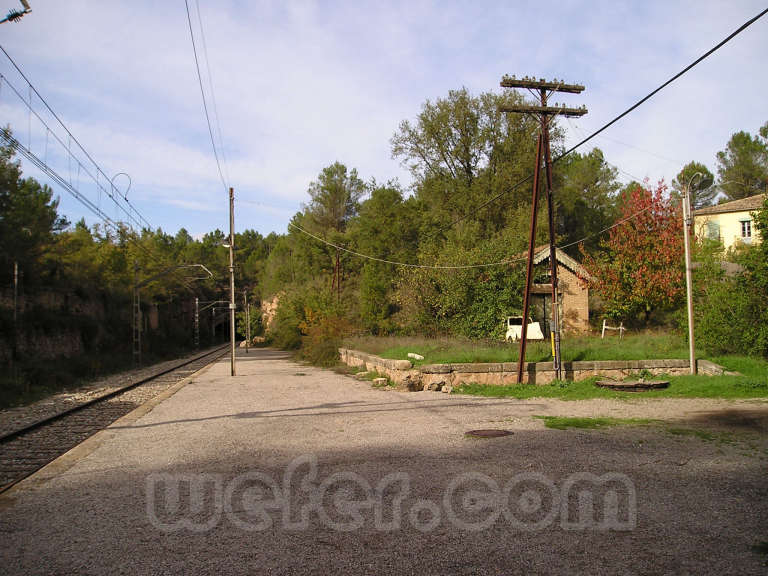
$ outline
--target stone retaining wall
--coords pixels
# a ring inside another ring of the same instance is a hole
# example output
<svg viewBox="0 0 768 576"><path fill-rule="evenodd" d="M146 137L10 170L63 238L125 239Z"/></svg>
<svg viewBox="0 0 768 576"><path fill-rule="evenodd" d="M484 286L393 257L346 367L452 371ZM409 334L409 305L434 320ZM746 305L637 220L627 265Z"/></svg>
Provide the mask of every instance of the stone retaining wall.
<svg viewBox="0 0 768 576"><path fill-rule="evenodd" d="M385 375L400 387L413 390L451 388L463 383L474 383L492 385L508 385L517 383L517 363L460 363L423 365L414 367L411 361L386 359L360 351L340 348L340 360L350 366L356 366ZM566 380L579 380L596 375L620 379L643 370L655 374L680 375L689 373L689 361L680 359L660 360L614 361L577 361L563 363ZM554 380L553 362L528 363L523 381L535 384L547 384ZM712 375L727 374L724 368L705 360L697 360L697 366L700 373Z"/></svg>

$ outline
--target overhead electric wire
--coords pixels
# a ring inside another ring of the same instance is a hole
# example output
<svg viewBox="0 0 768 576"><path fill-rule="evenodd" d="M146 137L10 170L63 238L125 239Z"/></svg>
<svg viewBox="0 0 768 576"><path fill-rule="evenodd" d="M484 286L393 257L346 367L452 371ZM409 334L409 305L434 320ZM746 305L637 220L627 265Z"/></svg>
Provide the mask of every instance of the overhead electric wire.
<svg viewBox="0 0 768 576"><path fill-rule="evenodd" d="M26 147L7 130L0 130L0 137L9 147L18 152L46 176L61 187L103 222L106 230L110 229L117 234L122 230L122 222L113 219L98 206L43 160ZM126 238L155 262L159 264L164 264L154 253L129 234ZM183 278L179 278L181 282L187 289L194 290L190 284Z"/></svg>
<svg viewBox="0 0 768 576"><path fill-rule="evenodd" d="M14 137L6 130L0 130L0 137L6 144L19 153L44 174L60 186L82 204L103 222L106 228L111 228L116 233L121 232L121 223L115 221L71 184L67 180ZM128 234L125 238L156 263L163 265L165 264L149 249L132 236ZM180 282L189 290L194 291L193 287L181 276Z"/></svg>
<svg viewBox="0 0 768 576"><path fill-rule="evenodd" d="M660 91L665 88L715 52L762 17L768 12L768 7L754 17L747 21L716 45L648 94L620 114L552 160L551 164L555 164L580 147L587 143L650 99ZM479 206L470 213L464 215L442 228L438 232L451 228L468 217L478 212L532 179L533 174L529 174L526 178L519 181L510 188L499 193Z"/></svg>
<svg viewBox="0 0 768 576"><path fill-rule="evenodd" d="M619 167L619 166L608 161L603 158L603 163L613 168L623 175L628 178L632 181L640 183L643 180L635 175L634 175ZM585 136L586 132L575 122L568 118L567 117L568 124L575 130ZM624 144L627 146L632 146L628 144ZM644 151L638 148L637 148L639 151Z"/></svg>
<svg viewBox="0 0 768 576"><path fill-rule="evenodd" d="M185 0L186 11L193 51L196 68L203 104L206 121L211 141L213 151L220 178L226 192L228 187L222 171L221 165L216 147L215 139L212 127L207 104L203 84L194 36L189 6L188 0Z"/></svg>
<svg viewBox="0 0 768 576"><path fill-rule="evenodd" d="M431 265L408 263L393 261L364 254L344 247L326 240L309 232L297 225L289 222L289 226L295 228L300 232L324 244L355 256L365 259L402 267L425 269L453 270L489 267L516 262L519 259L509 259L491 263L478 264L472 265L460 265L456 266L446 265Z"/></svg>
<svg viewBox="0 0 768 576"><path fill-rule="evenodd" d="M223 167L223 171L227 182L231 182L223 139L223 134L220 121L214 87L210 63L207 50L207 46L202 18L199 5L199 0L195 0L204 57L207 73L209 87L213 109L213 114L216 126Z"/></svg>
<svg viewBox="0 0 768 576"><path fill-rule="evenodd" d="M683 164L678 160L672 159L639 147L604 135L605 134L600 134L599 138L630 148L654 157L674 165L677 166Z"/></svg>
<svg viewBox="0 0 768 576"><path fill-rule="evenodd" d="M29 88L43 104L71 139L100 173L109 181L107 174L101 168L52 108L47 101L34 86L15 61L9 54L1 44L0 49L15 69L27 84ZM31 102L27 103L21 95L13 87L7 78L5 78L7 84L12 87L19 97L38 118L50 130L49 126L43 122L41 117L33 110ZM151 225L131 203L125 197L124 200L136 213L146 226L151 229ZM110 185L113 190L117 190L116 189L110 180ZM109 196L114 200L113 193L109 192Z"/></svg>
<svg viewBox="0 0 768 576"><path fill-rule="evenodd" d="M46 129L46 156L47 154L48 135L52 134L65 151L70 159L74 158L78 166L78 175L81 168L95 182L97 187L105 192L120 210L127 216L131 230L130 221L135 222L140 228L153 229L148 221L124 195L123 199L141 221L137 221L115 198L113 192L118 190L104 171L69 129L1 44L0 49L21 77L67 134L71 142L75 143L80 150L93 165L96 170L95 177L88 169L71 151L71 147L64 144L62 140L33 107L31 101L27 102L8 78L0 74L0 86L4 80L19 99ZM103 222L107 228L111 227L117 234L124 222L116 221L110 217L96 204L87 197L49 165L17 140L7 130L0 130L0 138L20 153L44 174L57 183ZM156 255L130 234L125 237L157 264L166 264ZM191 292L196 292L195 288L183 277L177 276L180 282ZM99 183L99 173L110 183L109 191Z"/></svg>
<svg viewBox="0 0 768 576"><path fill-rule="evenodd" d="M120 229L119 223L114 221L95 204L76 189L64 178L10 134L8 130L0 130L0 137L4 142L14 150L19 152L36 167L47 176L56 182L93 213L107 225L113 228L117 231Z"/></svg>
<svg viewBox="0 0 768 576"><path fill-rule="evenodd" d="M70 160L74 158L78 166L78 171L82 168L85 173L95 182L98 188L106 193L119 209L125 213L129 221L132 221L137 224L140 229L143 226L141 221L135 220L129 211L121 206L112 193L99 184L98 180L77 157L72 154L69 147L63 142L59 136L23 97L19 91L10 81L7 77L0 73L0 86L4 82L28 109L46 129L46 140L49 133L52 134L54 138L60 145ZM134 209L137 214L144 222L147 228L151 228L151 226L138 211ZM102 170L94 163L98 173L104 174ZM134 206L128 203L131 208Z"/></svg>
<svg viewBox="0 0 768 576"><path fill-rule="evenodd" d="M389 260L361 253L344 247L335 243L326 240L309 232L297 225L289 222L289 226L295 228L300 232L326 245L358 257L369 260L402 267L425 269L446 270L457 270L483 268L491 267L510 264L527 260L527 256L523 256L494 262L468 265L431 265L408 263ZM556 247L561 250L582 243L592 238L600 236L609 231L627 222L648 211L653 209L653 204L632 214L599 231L586 236L578 240Z"/></svg>

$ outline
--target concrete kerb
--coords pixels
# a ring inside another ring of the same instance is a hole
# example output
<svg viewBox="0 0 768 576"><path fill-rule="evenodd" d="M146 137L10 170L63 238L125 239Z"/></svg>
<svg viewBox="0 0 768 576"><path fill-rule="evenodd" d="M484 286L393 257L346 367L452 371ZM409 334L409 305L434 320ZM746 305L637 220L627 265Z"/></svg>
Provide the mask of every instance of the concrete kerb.
<svg viewBox="0 0 768 576"><path fill-rule="evenodd" d="M340 360L350 366L364 367L368 371L375 371L386 376L401 388L412 390L432 390L449 389L463 383L473 383L495 385L517 384L517 363L473 363L431 364L414 367L411 361L386 359L360 351L340 348ZM681 375L689 373L689 364L687 360L677 359L653 359L649 360L615 361L583 361L565 362L563 366L566 380L577 380L592 376L600 376L620 379L643 370L655 375ZM547 384L555 379L553 362L537 362L526 365L525 382L536 384ZM737 374L727 371L722 367L707 360L697 360L697 367L700 373L708 375Z"/></svg>

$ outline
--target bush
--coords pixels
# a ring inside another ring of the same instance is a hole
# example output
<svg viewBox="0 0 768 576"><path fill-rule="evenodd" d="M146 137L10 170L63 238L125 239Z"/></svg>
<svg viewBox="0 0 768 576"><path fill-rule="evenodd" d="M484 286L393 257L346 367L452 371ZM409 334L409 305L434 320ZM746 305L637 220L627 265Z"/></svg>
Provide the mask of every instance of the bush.
<svg viewBox="0 0 768 576"><path fill-rule="evenodd" d="M338 350L342 343L343 336L348 330L348 324L343 318L334 315L321 317L311 325L305 325L305 336L302 341L302 357L313 364L326 367L335 365L339 358Z"/></svg>
<svg viewBox="0 0 768 576"><path fill-rule="evenodd" d="M768 309L765 305L768 300L768 200L755 217L756 225L764 239L762 244L739 249L729 255L731 259L742 266L742 270L733 276L727 277L721 269L718 251L705 248L700 259L702 264L695 281L697 292L695 312L697 338L710 354L745 353L754 356L768 357Z"/></svg>
<svg viewBox="0 0 768 576"><path fill-rule="evenodd" d="M295 294L286 294L280 300L273 324L269 336L271 343L280 348L288 350L295 350L300 348L302 341L299 326L303 319L302 316L303 304L300 298Z"/></svg>
<svg viewBox="0 0 768 576"><path fill-rule="evenodd" d="M301 356L311 363L322 366L330 366L336 363L343 336L349 329L349 324L343 314L334 294L329 293L326 287L309 286L288 293L280 300L273 327L270 333L272 344L283 349L296 350L301 349Z"/></svg>

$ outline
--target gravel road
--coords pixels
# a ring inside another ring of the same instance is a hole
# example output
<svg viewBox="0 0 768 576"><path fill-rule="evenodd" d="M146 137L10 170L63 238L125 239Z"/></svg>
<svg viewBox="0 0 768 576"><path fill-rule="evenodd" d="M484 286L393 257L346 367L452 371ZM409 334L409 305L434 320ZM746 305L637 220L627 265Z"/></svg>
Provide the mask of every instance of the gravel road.
<svg viewBox="0 0 768 576"><path fill-rule="evenodd" d="M349 377L291 362L282 352L253 349L247 357L240 351L237 377L230 377L227 360L208 368L166 398L125 417L0 498L0 573L17 574L490 574L766 574L768 557L752 548L768 540L768 403L756 401L658 400L560 402L551 400L488 399L428 392L409 393L378 389ZM547 430L539 415L606 416L660 420L648 425L589 430ZM473 439L464 433L478 429L505 429L513 434L493 439Z"/></svg>

